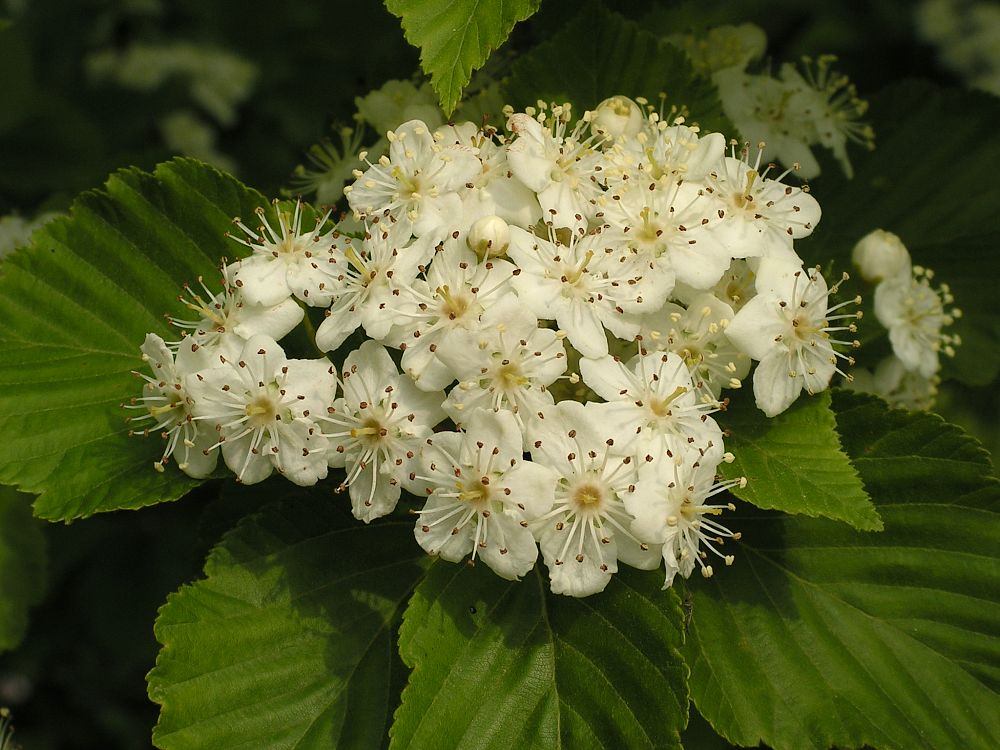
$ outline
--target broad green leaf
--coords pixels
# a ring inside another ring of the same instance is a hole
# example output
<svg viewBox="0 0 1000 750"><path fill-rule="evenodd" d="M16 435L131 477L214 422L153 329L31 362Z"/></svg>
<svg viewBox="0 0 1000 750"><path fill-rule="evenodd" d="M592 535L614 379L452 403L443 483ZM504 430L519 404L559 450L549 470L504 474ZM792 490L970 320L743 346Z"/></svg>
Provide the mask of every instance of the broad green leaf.
<svg viewBox="0 0 1000 750"><path fill-rule="evenodd" d="M537 11L540 0L503 0L496 2L489 0L385 0L386 9L401 19L406 39L421 51L420 60L423 71L430 76L432 86L437 93L443 110L448 116L454 111L464 88L469 82L473 71L483 66L492 52L504 42L517 22L525 20Z"/></svg>
<svg viewBox="0 0 1000 750"><path fill-rule="evenodd" d="M686 669L680 658L682 612L675 592L660 590L661 575L621 570L604 593L580 600L551 594L540 565L524 581L504 581L485 568L438 563L418 586L407 609L400 632L400 654L413 670L391 731L393 748L467 748L508 750L512 748L680 748L679 733L687 721Z"/></svg>
<svg viewBox="0 0 1000 750"><path fill-rule="evenodd" d="M1000 99L985 93L943 89L923 82L908 82L891 87L874 98L867 117L877 132L876 151L855 158L856 175L851 181L832 168L812 183L813 193L823 208L823 218L815 234L795 247L807 262L837 261L839 266L849 267L851 250L858 239L877 227L899 234L916 262L936 271L936 282L947 282L952 288L958 305L966 313L953 328L965 340L953 361L943 357L944 371L969 384L989 384L1000 372L1000 317L996 314L989 286L983 280L1000 278L996 208L1000 203L1000 182L979 178L985 165L1000 162L1000 139L996 139L993 125L1000 117Z"/></svg>
<svg viewBox="0 0 1000 750"><path fill-rule="evenodd" d="M813 397L802 396L785 412L774 418L767 418L746 398L737 399L724 413L715 415L721 426L732 433L725 445L736 457L732 464L722 464L721 471L728 477L747 477L747 486L731 490L739 497L761 508L779 510L789 513L823 517L844 521L861 530L882 530L882 523L855 470L840 444L835 417L830 408L830 392L826 391Z"/></svg>
<svg viewBox="0 0 1000 750"><path fill-rule="evenodd" d="M27 626L29 607L39 602L43 593L46 579L46 546L40 522L31 516L30 498L17 492L12 487L0 487L0 652L17 646L23 636Z"/></svg>
<svg viewBox="0 0 1000 750"><path fill-rule="evenodd" d="M718 130L730 135L735 132L723 114L714 85L707 79L696 74L686 55L680 50L661 41L638 25L607 9L599 2L590 2L568 23L556 33L519 58L512 67L508 93L515 108L534 105L537 100L562 102L570 101L580 114L608 97L618 94L634 97L644 97L658 107L660 93L666 94L666 114L672 106L689 109L688 121L699 123L704 130Z"/></svg>
<svg viewBox="0 0 1000 750"><path fill-rule="evenodd" d="M386 742L388 723L406 675L395 649L395 629L400 612L423 569L420 563L426 556L414 542L411 521L384 521L365 526L352 519L342 499L316 492L289 498L245 520L213 550L205 565L205 578L172 594L156 620L155 633L163 647L148 680L150 698L162 707L153 738L156 746L168 750L187 748L252 748L259 750L275 748L380 748Z"/></svg>
<svg viewBox="0 0 1000 750"><path fill-rule="evenodd" d="M0 463L0 481L39 495L35 503L35 514L51 520L67 520L113 509L136 508L180 497L198 483L173 470L157 474L151 467L164 448L158 436L130 439L123 403L141 390L131 372L143 368L138 349L148 331L174 340L178 333L165 322L163 313L183 311L177 300L182 285L204 275L208 284L217 278L220 257L237 255L240 245L223 237L235 215L249 216L264 199L231 178L193 160L175 160L158 166L153 175L130 168L112 175L103 190L86 193L75 202L68 217L55 220L35 235L32 247L8 257L0 266L0 425L0 440L5 446Z"/></svg>
<svg viewBox="0 0 1000 750"><path fill-rule="evenodd" d="M984 451L965 433L934 415L890 410L878 399L838 392L832 400L844 445L883 518L885 529L881 534L864 534L832 521L760 512L728 521L743 532L734 564L707 581L693 580L693 616L685 652L691 671L690 688L699 710L721 734L740 746L764 743L778 750L841 747L965 749L1000 747L1000 604L997 600L1000 485Z"/></svg>

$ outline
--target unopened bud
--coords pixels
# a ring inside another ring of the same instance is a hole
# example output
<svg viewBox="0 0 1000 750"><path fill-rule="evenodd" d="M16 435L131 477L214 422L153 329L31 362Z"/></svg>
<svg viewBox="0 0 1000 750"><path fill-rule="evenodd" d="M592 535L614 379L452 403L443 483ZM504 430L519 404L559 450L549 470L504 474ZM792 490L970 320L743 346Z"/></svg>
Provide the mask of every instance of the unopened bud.
<svg viewBox="0 0 1000 750"><path fill-rule="evenodd" d="M911 263L910 255L898 235L877 228L861 239L855 246L852 253L852 260L865 280L872 282L909 274Z"/></svg>
<svg viewBox="0 0 1000 750"><path fill-rule="evenodd" d="M502 219L495 215L481 217L472 226L467 236L467 243L470 249L474 251L480 259L501 256L507 252L510 240L510 233L508 224Z"/></svg>
<svg viewBox="0 0 1000 750"><path fill-rule="evenodd" d="M621 137L634 137L639 133L644 119L642 111L636 103L625 96L617 95L604 100L597 107L594 111L591 126L592 130L615 140Z"/></svg>

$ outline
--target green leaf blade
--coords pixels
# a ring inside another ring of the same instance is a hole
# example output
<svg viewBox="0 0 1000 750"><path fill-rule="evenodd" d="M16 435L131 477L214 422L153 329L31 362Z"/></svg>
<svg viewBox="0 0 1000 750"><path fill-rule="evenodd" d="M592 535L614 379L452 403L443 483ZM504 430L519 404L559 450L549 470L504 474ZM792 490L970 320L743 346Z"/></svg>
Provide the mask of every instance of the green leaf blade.
<svg viewBox="0 0 1000 750"><path fill-rule="evenodd" d="M761 508L843 521L861 530L882 530L882 522L851 462L841 448L835 416L830 408L831 399L829 391L810 397L802 397L785 412L774 418L767 418L746 399L740 399L717 417L721 425L732 432L726 444L736 457L732 464L722 464L720 469L727 478L746 476L747 487L731 489L737 496Z"/></svg>
<svg viewBox="0 0 1000 750"><path fill-rule="evenodd" d="M958 429L931 415L890 411L875 399L835 392L832 403L847 451L872 495L886 528L881 534L863 534L825 520L757 513L733 522L745 534L733 566L708 581L694 581L693 621L685 652L692 670L691 687L695 702L717 731L738 745L764 743L777 748L879 747L950 748L994 747L1000 740L996 666L1000 652L995 636L1000 626L1000 605L992 595L1000 568L994 550L1000 522L995 510L1000 488L985 455ZM923 458L937 457L938 484L926 488L918 478L903 484L899 467L910 462L906 452L918 448ZM978 481L964 479L943 495L948 479L972 472Z"/></svg>
<svg viewBox="0 0 1000 750"><path fill-rule="evenodd" d="M676 653L682 639L682 613L675 593L659 591L659 576L621 571L606 593L586 599L552 596L538 571L521 582L507 582L484 570L469 570L442 563L435 565L411 599L400 634L400 650L405 662L415 667L392 729L392 747L430 746L490 748L529 747L679 747L679 734L687 718L686 669Z"/></svg>
<svg viewBox="0 0 1000 750"><path fill-rule="evenodd" d="M220 257L237 255L240 246L224 237L233 216L249 216L265 200L233 179L193 160L177 160L160 165L152 175L131 168L112 175L103 190L86 193L76 201L69 216L53 221L36 234L32 248L15 253L0 266L0 316L8 323L0 333L0 435L10 447L0 460L0 480L39 495L35 503L35 514L51 520L69 520L113 509L136 508L181 497L199 483L175 471L157 474L151 466L163 451L157 435L145 440L128 437L127 413L119 406L141 390L131 371L143 370L139 349L147 331L172 339L178 335L163 319L166 312L180 312L177 296L183 284L204 275L209 283L217 276Z"/></svg>
<svg viewBox="0 0 1000 750"><path fill-rule="evenodd" d="M388 723L403 676L394 647L394 627L406 599L422 572L423 553L412 543L412 524L394 521L361 527L330 498L313 495L286 500L243 522L214 550L206 564L206 578L174 593L160 612L154 631L163 648L148 680L150 698L161 705L160 719L154 732L154 743L160 748L378 748L384 745Z"/></svg>
<svg viewBox="0 0 1000 750"><path fill-rule="evenodd" d="M483 66L490 54L506 40L516 23L527 19L537 11L540 0L503 0L499 2L484 0L386 0L386 9L401 19L407 41L421 50L420 60L422 69L430 76L432 86L437 93L443 110L449 116L454 112L465 86L469 83L473 71Z"/></svg>

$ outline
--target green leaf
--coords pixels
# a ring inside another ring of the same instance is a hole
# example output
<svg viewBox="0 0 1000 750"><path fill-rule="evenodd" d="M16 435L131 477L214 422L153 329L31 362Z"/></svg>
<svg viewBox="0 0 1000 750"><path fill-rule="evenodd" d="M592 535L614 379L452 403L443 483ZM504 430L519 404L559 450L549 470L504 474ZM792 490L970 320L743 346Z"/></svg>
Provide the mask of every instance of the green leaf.
<svg viewBox="0 0 1000 750"><path fill-rule="evenodd" d="M412 521L387 521L365 526L352 519L340 500L317 492L287 499L244 521L211 552L205 567L205 578L172 594L156 620L155 633L163 648L148 679L150 698L162 707L153 738L156 746L168 750L187 748L298 748L379 748L385 743L389 720L406 674L396 654L394 635L399 613L421 573L425 555L413 541Z"/></svg>
<svg viewBox="0 0 1000 750"><path fill-rule="evenodd" d="M265 200L230 177L193 160L177 160L159 165L153 175L130 168L112 175L103 190L86 193L75 202L68 217L53 221L36 235L32 247L8 257L0 267L0 359L0 440L5 446L0 463L0 481L40 495L35 502L35 514L51 520L67 520L113 509L136 508L181 497L199 483L174 470L159 474L151 468L164 449L159 437L129 438L125 411L119 406L141 390L131 372L143 368L138 349L148 331L172 339L178 335L164 320L164 312L182 312L177 300L182 284L205 274L208 282L217 277L220 257L237 255L240 245L223 237L234 215L249 216Z"/></svg>
<svg viewBox="0 0 1000 750"><path fill-rule="evenodd" d="M28 608L40 602L45 586L47 561L45 539L41 529L42 523L32 517L29 498L8 487L0 487L0 651L11 649L19 644L26 630Z"/></svg>
<svg viewBox="0 0 1000 750"><path fill-rule="evenodd" d="M492 52L506 40L515 24L528 18L537 11L540 0L392 0L385 0L386 9L401 19L407 41L421 50L420 59L422 70L431 77L431 85L437 93L443 110L449 117L455 109L465 86L470 82L472 71L482 67Z"/></svg>
<svg viewBox="0 0 1000 750"><path fill-rule="evenodd" d="M850 253L857 240L877 227L897 233L911 252L914 262L934 269L937 282L951 285L958 306L966 313L952 328L965 340L954 360L943 358L944 373L971 385L990 384L1000 372L1000 317L996 313L992 292L983 279L1000 277L996 208L1000 203L1000 182L979 178L985 165L1000 162L1000 139L996 139L993 124L1000 118L1000 99L985 93L943 89L925 82L908 82L891 87L875 97L867 117L878 134L875 152L857 157L855 179L849 180L833 168L812 183L813 195L821 202L823 218L814 236L795 245L805 261L825 263L834 258L842 268L850 267Z"/></svg>
<svg viewBox="0 0 1000 750"><path fill-rule="evenodd" d="M731 489L737 496L761 508L779 510L789 513L840 520L862 530L882 530L882 522L852 464L841 448L835 417L830 408L830 392L826 391L813 397L802 396L785 412L774 418L767 418L746 398L737 399L717 420L723 428L732 431L725 445L736 457L732 464L722 464L721 470L727 478L744 476L748 479L746 487Z"/></svg>
<svg viewBox="0 0 1000 750"><path fill-rule="evenodd" d="M716 130L729 134L736 132L723 114L715 87L709 80L697 74L683 51L665 43L633 22L607 9L600 2L591 2L555 34L518 59L512 67L507 94L515 107L534 105L537 100L572 103L579 111L594 107L606 98L617 94L645 98L657 105L661 91L666 94L666 106L686 107L690 112L689 121L698 123L706 130Z"/></svg>
<svg viewBox="0 0 1000 750"><path fill-rule="evenodd" d="M551 595L540 567L520 582L505 581L485 569L438 562L414 592L400 631L400 654L414 669L391 731L392 747L489 748L680 748L679 733L687 721L686 669L680 658L682 612L675 592L659 590L662 578L659 574L621 571L603 594L581 599Z"/></svg>
<svg viewBox="0 0 1000 750"><path fill-rule="evenodd" d="M877 399L837 391L832 399L845 450L856 466L886 525L882 534L863 534L830 521L760 512L728 523L744 532L734 564L707 581L693 581L693 617L685 653L692 671L690 685L694 702L716 730L736 744L795 749L841 747L964 749L1000 747L1000 640L1000 604L995 595L1000 566L996 554L1000 528L1000 484L983 449L959 429L930 414L889 410Z"/></svg>

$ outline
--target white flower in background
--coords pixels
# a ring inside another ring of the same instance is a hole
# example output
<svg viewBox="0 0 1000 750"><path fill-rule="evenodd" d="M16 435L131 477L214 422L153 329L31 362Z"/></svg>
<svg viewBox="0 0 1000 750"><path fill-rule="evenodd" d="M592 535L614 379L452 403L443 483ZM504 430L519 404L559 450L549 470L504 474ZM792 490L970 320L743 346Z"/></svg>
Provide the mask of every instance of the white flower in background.
<svg viewBox="0 0 1000 750"><path fill-rule="evenodd" d="M911 274L911 260L908 250L897 235L881 229L876 229L863 237L855 245L852 252L852 262L866 281L875 282L900 276L907 277Z"/></svg>
<svg viewBox="0 0 1000 750"><path fill-rule="evenodd" d="M525 432L525 422L540 410L553 404L553 398L546 388L566 372L567 360L561 335L551 329L539 328L536 318L515 297L507 297L488 308L483 314L479 330L465 333L450 347L440 353L439 358L460 381L449 393L444 409L457 424L478 408L505 409L514 413L521 431Z"/></svg>
<svg viewBox="0 0 1000 750"><path fill-rule="evenodd" d="M847 388L876 395L884 399L892 406L913 410L924 410L932 408L937 394L940 378L935 374L928 379L915 370L907 369L905 364L896 356L890 355L880 361L874 372L855 369L853 380L842 385Z"/></svg>
<svg viewBox="0 0 1000 750"><path fill-rule="evenodd" d="M52 212L38 214L34 219L27 219L15 214L0 217L0 259L9 254L19 247L27 245L35 231L61 214Z"/></svg>
<svg viewBox="0 0 1000 750"><path fill-rule="evenodd" d="M424 82L418 87L413 82L405 80L388 80L380 87L370 92L363 97L355 97L356 119L369 124L377 133L384 133L399 123L419 119L433 129L444 124L445 120L436 96L429 82Z"/></svg>
<svg viewBox="0 0 1000 750"><path fill-rule="evenodd" d="M853 358L836 351L834 344L856 347L857 341L836 339L832 336L844 331L854 333L860 312L830 315L846 305L860 303L859 297L828 308L828 297L837 291L839 284L830 289L817 268L804 270L797 265L773 258L763 258L757 272L757 294L737 314L726 330L726 334L737 347L759 362L753 376L756 405L769 417L779 414L794 402L803 389L811 394L824 390L835 372L843 373L837 365L838 358L853 366Z"/></svg>
<svg viewBox="0 0 1000 750"><path fill-rule="evenodd" d="M703 293L691 300L687 309L669 302L660 311L641 317L642 346L646 349L674 352L683 359L692 376L695 389L702 395L702 400L717 401L723 388L739 388L750 367L750 357L735 347L724 332L734 316L732 308L711 294Z"/></svg>
<svg viewBox="0 0 1000 750"><path fill-rule="evenodd" d="M533 108L508 116L507 127L513 136L507 147L507 159L512 173L522 183L536 193L546 220L558 227L586 228L588 218L594 216L596 202L602 191L599 178L604 165L604 155L597 147L604 136L586 132L589 128L588 114L578 121L571 132L566 133L571 116L570 104L552 106L548 112L544 108L535 116Z"/></svg>
<svg viewBox="0 0 1000 750"><path fill-rule="evenodd" d="M773 165L761 169L762 149L751 164L748 153L745 149L740 159L728 155L709 176L706 190L718 200L718 209L726 219L718 228L720 238L729 248L732 257L739 258L762 256L782 258L788 261L799 261L792 248L793 240L809 236L822 216L818 202L802 189L781 183L788 170L774 179L768 177Z"/></svg>
<svg viewBox="0 0 1000 750"><path fill-rule="evenodd" d="M767 42L765 31L751 22L738 25L721 25L708 29L703 35L687 34L672 34L664 37L665 41L685 51L696 69L703 74L710 75L718 71L735 68L741 71L751 62L762 58L766 50Z"/></svg>
<svg viewBox="0 0 1000 750"><path fill-rule="evenodd" d="M608 403L594 404L593 413L608 436L614 438L618 452L630 454L641 460L651 460L666 455L681 459L689 454L719 457L723 452L723 438L721 429L709 415L719 408L716 402L706 403L700 399L689 369L682 358L671 352L650 352L636 357L627 365L610 356L579 361L582 380Z"/></svg>
<svg viewBox="0 0 1000 750"><path fill-rule="evenodd" d="M409 232L396 225L371 224L361 242L347 239L340 253L341 276L338 280L338 287L324 321L317 330L315 339L318 347L325 351L335 351L360 324L370 338L380 340L384 338L398 318L393 307L401 289L413 283L424 264L428 262L434 251L433 245L425 240L410 240Z"/></svg>
<svg viewBox="0 0 1000 750"><path fill-rule="evenodd" d="M130 419L143 434L158 433L167 441L162 458L153 465L160 472L173 455L181 470L194 478L204 478L212 474L219 454L206 450L216 443L216 432L206 425L195 421L192 411L193 401L188 395L184 382L187 375L202 369L209 365L207 350L199 347L189 339L181 342L175 355L159 335L148 333L141 348L143 361L152 369L153 377L137 372L132 373L144 380L142 397L133 400L125 408L141 410L147 413Z"/></svg>
<svg viewBox="0 0 1000 750"><path fill-rule="evenodd" d="M169 317L171 323L182 330L185 339L196 348L203 347L214 353L233 358L238 356L247 340L256 335L263 335L279 341L303 320L304 310L286 294L277 303L266 305L249 303L233 279L232 266L222 269L222 291L214 295L199 276L200 293L186 284L180 300L186 307L198 314L197 318L191 320Z"/></svg>
<svg viewBox="0 0 1000 750"><path fill-rule="evenodd" d="M389 153L363 172L356 172L357 181L345 189L349 203L358 218L373 219L380 216L400 223L418 237L434 232L445 233L455 217L461 215L461 199L457 193L481 171L481 163L472 149L461 145L443 145L436 142L427 125L418 119L402 123L395 131L388 131Z"/></svg>
<svg viewBox="0 0 1000 750"><path fill-rule="evenodd" d="M673 284L672 273L644 255L608 246L599 232L583 235L568 233L569 245L558 243L555 231L550 233L550 240L545 240L516 227L511 227L511 244L507 254L518 266L520 273L514 277L513 284L521 301L540 319L555 319L572 344L583 356L594 357L602 356L608 352L605 327L621 339L632 339L638 331L635 313L655 310L663 305Z"/></svg>
<svg viewBox="0 0 1000 750"><path fill-rule="evenodd" d="M642 467L633 492L625 496L625 505L635 519L631 528L638 538L661 548L666 571L664 589L670 586L678 573L685 578L689 578L697 562L704 577L713 576L713 567L705 562L709 551L722 559L727 566L732 564L734 556L723 554L717 547L727 538L737 540L741 537L713 519L725 510L735 511L733 503L711 504L711 498L733 487L746 486L746 478L718 481L716 475L716 464L709 462L679 462L662 459Z"/></svg>
<svg viewBox="0 0 1000 750"><path fill-rule="evenodd" d="M253 254L230 265L233 282L250 302L263 305L275 305L292 295L312 306L327 307L339 287L342 271L335 248L345 243L333 228L322 232L331 212L317 219L313 229L307 233L302 232L302 202L298 201L291 216L275 202L278 221L277 232L270 224L262 207L255 211L262 224L256 231L248 227L239 219L234 219L234 223L247 237L226 235L250 249Z"/></svg>
<svg viewBox="0 0 1000 750"><path fill-rule="evenodd" d="M329 442L328 462L331 467L347 469L341 488L348 488L355 517L366 522L393 512L401 493L401 486L409 486L408 476L413 469L424 438L430 435L433 427L445 417L440 405L444 394L423 392L399 372L384 347L373 341L367 341L347 356L342 369L342 395L317 420L325 430L324 436Z"/></svg>
<svg viewBox="0 0 1000 750"><path fill-rule="evenodd" d="M552 472L537 464L523 460L521 432L511 412L478 410L467 419L464 433L442 432L427 438L421 456L422 467L414 477L425 484L424 491L428 497L415 525L415 537L424 550L456 563L471 553L472 559L480 558L502 578L516 579L530 571L534 565L538 551L528 523L547 510L553 501L555 478Z"/></svg>
<svg viewBox="0 0 1000 750"><path fill-rule="evenodd" d="M932 272L916 265L912 274L885 279L875 287L874 304L876 317L888 331L894 354L908 370L916 371L925 378L931 378L939 369L939 351L951 356L960 339L941 330L961 314L957 309L945 310L954 300L946 283L937 289L931 287Z"/></svg>
<svg viewBox="0 0 1000 750"><path fill-rule="evenodd" d="M499 259L489 259L480 263L476 255L465 247L463 241L449 237L436 251L424 278L415 280L391 303L399 321L388 337L403 350L401 366L421 390L440 391L456 377L439 356L455 347L460 333L480 329L480 318L484 311L514 293L510 281L516 269L510 262Z"/></svg>
<svg viewBox="0 0 1000 750"><path fill-rule="evenodd" d="M315 202L319 205L332 205L342 198L344 185L352 179L356 155L361 146L362 128L339 127L336 131L340 141L339 147L328 138L324 138L309 148L306 155L311 166L301 164L296 166L291 181L292 192L303 195L315 194Z"/></svg>
<svg viewBox="0 0 1000 750"><path fill-rule="evenodd" d="M732 259L729 268L720 279L709 291L718 299L737 313L756 293L756 278L755 265L759 262L755 259ZM673 296L682 303L689 306L705 292L679 283L675 287Z"/></svg>
<svg viewBox="0 0 1000 750"><path fill-rule="evenodd" d="M633 488L637 479L636 460L618 451L614 440L602 429L601 418L594 409L574 401L564 401L546 410L534 423L530 431L532 459L547 466L557 478L552 509L538 516L532 525L549 572L551 588L554 593L581 597L602 591L618 568L618 561L643 569L653 569L658 565L660 554L658 546L641 543L631 532L632 518L622 500Z"/></svg>
<svg viewBox="0 0 1000 750"><path fill-rule="evenodd" d="M294 483L305 486L314 484L327 475L327 439L322 436L314 419L324 414L335 396L336 380L328 360L287 360L280 346L267 336L253 336L245 345L237 360L222 358L222 365L189 375L185 381L186 390L194 402L192 408L196 420L216 426L218 441L210 450L220 447L226 463L241 482L248 484L263 481L275 468Z"/></svg>

